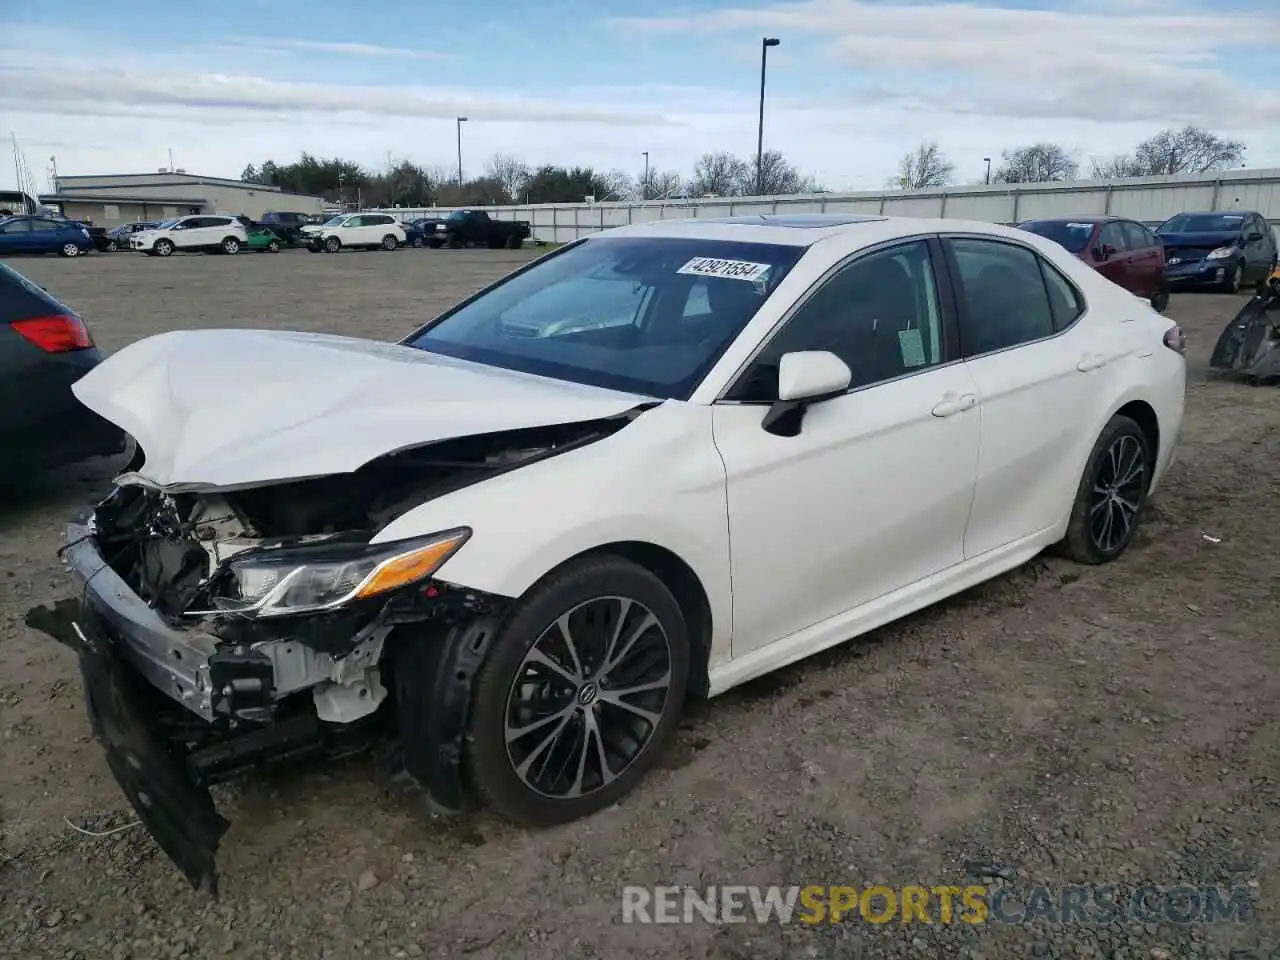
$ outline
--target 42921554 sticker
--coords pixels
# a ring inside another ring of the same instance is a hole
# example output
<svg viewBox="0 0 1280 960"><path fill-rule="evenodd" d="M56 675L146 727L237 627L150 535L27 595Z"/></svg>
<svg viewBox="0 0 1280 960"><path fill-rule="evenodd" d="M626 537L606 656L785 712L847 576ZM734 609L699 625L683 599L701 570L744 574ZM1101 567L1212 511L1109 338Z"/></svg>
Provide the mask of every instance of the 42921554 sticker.
<svg viewBox="0 0 1280 960"><path fill-rule="evenodd" d="M739 280L754 282L765 277L771 269L771 265L737 260L707 257L693 257L677 270L678 274Z"/></svg>

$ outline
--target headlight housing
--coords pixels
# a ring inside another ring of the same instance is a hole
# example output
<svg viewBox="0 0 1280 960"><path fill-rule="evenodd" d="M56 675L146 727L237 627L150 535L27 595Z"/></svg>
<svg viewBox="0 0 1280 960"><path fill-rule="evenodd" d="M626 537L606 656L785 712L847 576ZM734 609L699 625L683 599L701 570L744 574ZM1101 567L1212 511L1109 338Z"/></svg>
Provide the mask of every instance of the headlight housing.
<svg viewBox="0 0 1280 960"><path fill-rule="evenodd" d="M1236 252L1233 246L1228 245L1214 249L1206 255L1205 260L1216 260L1229 258L1233 256Z"/></svg>
<svg viewBox="0 0 1280 960"><path fill-rule="evenodd" d="M457 528L429 536L381 544L351 545L326 545L253 551L238 555L229 562L221 592L213 597L217 611L269 617L333 610L355 600L379 596L429 577L466 542L471 532L469 528Z"/></svg>

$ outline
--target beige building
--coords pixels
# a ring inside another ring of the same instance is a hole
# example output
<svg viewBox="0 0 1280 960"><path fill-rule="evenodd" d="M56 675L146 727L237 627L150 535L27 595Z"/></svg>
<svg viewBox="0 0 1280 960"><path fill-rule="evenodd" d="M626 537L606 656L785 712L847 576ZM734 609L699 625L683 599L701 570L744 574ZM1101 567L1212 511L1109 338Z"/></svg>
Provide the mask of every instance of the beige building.
<svg viewBox="0 0 1280 960"><path fill-rule="evenodd" d="M182 170L161 170L155 173L90 176L59 176L56 182L57 192L38 197L42 205L59 207L63 215L73 219L87 219L95 225L106 227L139 220L160 220L183 215L205 213L242 214L256 220L269 211L321 214L325 205L323 198L284 192L276 187L221 178L189 174Z"/></svg>

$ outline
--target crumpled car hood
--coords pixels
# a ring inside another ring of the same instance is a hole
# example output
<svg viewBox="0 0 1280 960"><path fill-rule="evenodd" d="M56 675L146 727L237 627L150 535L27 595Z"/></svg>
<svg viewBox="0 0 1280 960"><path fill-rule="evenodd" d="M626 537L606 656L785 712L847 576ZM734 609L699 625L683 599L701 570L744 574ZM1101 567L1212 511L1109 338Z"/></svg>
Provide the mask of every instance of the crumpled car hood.
<svg viewBox="0 0 1280 960"><path fill-rule="evenodd" d="M136 475L141 481L175 491L242 487L349 472L382 455L446 439L516 429L585 421L617 415L652 399L448 358L402 345L332 335L254 330L175 331L141 340L111 355L71 388L81 403L134 436L146 456Z"/></svg>

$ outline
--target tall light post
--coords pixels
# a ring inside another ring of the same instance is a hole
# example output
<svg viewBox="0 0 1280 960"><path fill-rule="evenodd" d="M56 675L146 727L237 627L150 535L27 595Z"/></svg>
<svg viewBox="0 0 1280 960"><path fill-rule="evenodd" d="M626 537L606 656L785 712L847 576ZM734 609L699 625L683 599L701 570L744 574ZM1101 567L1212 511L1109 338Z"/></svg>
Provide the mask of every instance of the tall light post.
<svg viewBox="0 0 1280 960"><path fill-rule="evenodd" d="M642 200L648 200L649 158L649 151L643 151L644 163L644 173L642 181Z"/></svg>
<svg viewBox="0 0 1280 960"><path fill-rule="evenodd" d="M456 117L457 137L458 182L460 193L463 186L462 150L461 143L461 124L468 121L468 117Z"/></svg>
<svg viewBox="0 0 1280 960"><path fill-rule="evenodd" d="M762 41L761 54L761 73L759 109L757 155L756 194L761 195L763 191L762 172L763 127L767 58L767 52L769 48L778 46L781 41L777 38L764 37Z"/></svg>
<svg viewBox="0 0 1280 960"><path fill-rule="evenodd" d="M991 158L987 157L988 158L983 158L986 165L986 174L985 181L988 186L990 183Z"/></svg>

